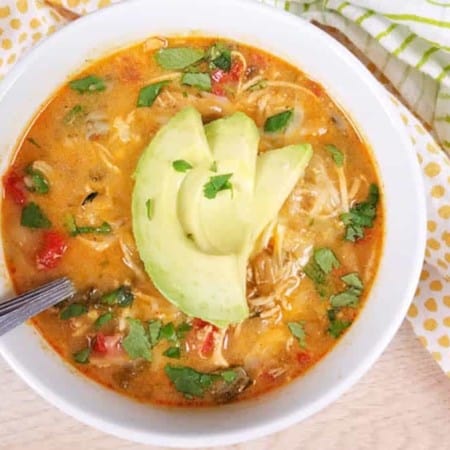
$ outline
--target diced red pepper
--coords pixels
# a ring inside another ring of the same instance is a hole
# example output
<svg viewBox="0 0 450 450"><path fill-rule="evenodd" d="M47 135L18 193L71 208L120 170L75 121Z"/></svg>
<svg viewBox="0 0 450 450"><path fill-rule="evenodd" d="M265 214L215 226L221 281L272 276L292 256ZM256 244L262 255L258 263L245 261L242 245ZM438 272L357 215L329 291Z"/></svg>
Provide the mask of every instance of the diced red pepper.
<svg viewBox="0 0 450 450"><path fill-rule="evenodd" d="M62 234L56 231L45 231L43 234L43 240L41 248L38 251L36 255L36 265L39 270L54 269L60 262L68 247L66 237Z"/></svg>
<svg viewBox="0 0 450 450"><path fill-rule="evenodd" d="M311 357L308 353L304 352L299 352L301 353L297 353L296 358L298 362L302 365L306 365L307 364L311 361Z"/></svg>
<svg viewBox="0 0 450 450"><path fill-rule="evenodd" d="M95 337L93 341L92 350L98 353L106 354L108 350L106 343L106 339L104 334L100 333L98 333Z"/></svg>
<svg viewBox="0 0 450 450"><path fill-rule="evenodd" d="M214 329L213 329L207 333L205 338L200 349L200 352L202 356L208 356L213 352L215 344L214 337Z"/></svg>
<svg viewBox="0 0 450 450"><path fill-rule="evenodd" d="M12 170L7 173L3 178L3 184L6 196L9 196L12 200L12 201L18 205L24 205L26 201L26 190L23 177L16 172Z"/></svg>

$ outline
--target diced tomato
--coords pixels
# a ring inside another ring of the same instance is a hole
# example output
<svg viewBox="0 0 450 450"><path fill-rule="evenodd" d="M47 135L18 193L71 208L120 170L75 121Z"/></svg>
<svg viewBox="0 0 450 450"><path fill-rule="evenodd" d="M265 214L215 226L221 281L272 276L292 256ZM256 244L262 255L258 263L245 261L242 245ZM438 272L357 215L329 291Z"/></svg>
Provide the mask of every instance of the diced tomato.
<svg viewBox="0 0 450 450"><path fill-rule="evenodd" d="M323 89L321 85L313 81L309 80L308 79L307 85L308 89L315 95L318 97L321 97L323 93Z"/></svg>
<svg viewBox="0 0 450 450"><path fill-rule="evenodd" d="M107 352L107 348L106 344L105 335L101 333L98 333L94 338L92 347L93 351L104 354L108 353Z"/></svg>
<svg viewBox="0 0 450 450"><path fill-rule="evenodd" d="M64 235L56 231L45 231L43 234L43 240L41 248L38 251L36 255L36 265L39 270L54 269L60 262L62 257L68 248L67 241Z"/></svg>
<svg viewBox="0 0 450 450"><path fill-rule="evenodd" d="M3 177L3 184L6 196L9 196L12 200L12 201L18 205L23 205L26 201L26 190L24 182L23 177L14 171L10 171Z"/></svg>
<svg viewBox="0 0 450 450"><path fill-rule="evenodd" d="M296 356L297 361L302 365L306 365L307 364L311 361L311 357L308 353L304 352L298 352Z"/></svg>
<svg viewBox="0 0 450 450"><path fill-rule="evenodd" d="M193 327L197 329L200 329L205 327L210 324L209 323L199 318L194 318L192 322Z"/></svg>
<svg viewBox="0 0 450 450"><path fill-rule="evenodd" d="M211 92L215 95L224 97L225 96L225 91L222 86L221 86L218 84L213 84L212 87Z"/></svg>
<svg viewBox="0 0 450 450"><path fill-rule="evenodd" d="M214 334L215 330L213 329L207 333L205 338L201 346L200 351L201 355L204 356L208 356L213 352L215 344L214 338Z"/></svg>
<svg viewBox="0 0 450 450"><path fill-rule="evenodd" d="M243 69L243 64L241 60L237 60L232 63L232 65L229 74L230 74L230 78L234 81L238 81L242 75Z"/></svg>
<svg viewBox="0 0 450 450"><path fill-rule="evenodd" d="M221 69L215 69L211 74L211 78L212 82L216 84L220 83L224 81L224 78L227 78L228 76L226 72Z"/></svg>

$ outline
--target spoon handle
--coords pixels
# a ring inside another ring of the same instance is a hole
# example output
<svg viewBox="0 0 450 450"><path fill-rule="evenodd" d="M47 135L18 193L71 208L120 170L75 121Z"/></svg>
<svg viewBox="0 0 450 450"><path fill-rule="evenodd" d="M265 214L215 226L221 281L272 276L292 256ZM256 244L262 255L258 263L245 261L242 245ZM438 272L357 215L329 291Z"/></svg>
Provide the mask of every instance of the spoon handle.
<svg viewBox="0 0 450 450"><path fill-rule="evenodd" d="M71 281L67 278L62 278L51 282L6 301L0 304L0 337L13 328L50 307L75 294L75 289Z"/></svg>

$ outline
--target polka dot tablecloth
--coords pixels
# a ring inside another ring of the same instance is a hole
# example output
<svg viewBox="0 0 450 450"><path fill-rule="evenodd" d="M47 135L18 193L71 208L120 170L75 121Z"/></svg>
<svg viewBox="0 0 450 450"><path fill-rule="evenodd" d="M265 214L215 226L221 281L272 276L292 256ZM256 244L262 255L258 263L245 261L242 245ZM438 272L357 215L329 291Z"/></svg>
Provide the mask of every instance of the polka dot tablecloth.
<svg viewBox="0 0 450 450"><path fill-rule="evenodd" d="M428 219L428 238L424 266L415 297L408 313L408 317L418 337L446 373L450 376L450 164L447 156L431 135L413 114L408 110L393 95L392 100L395 104L409 134L423 172L427 199ZM110 0L0 0L0 80L21 56L22 57L37 42L79 16L111 4ZM377 64L375 58L371 61L365 60L364 52L360 52L359 56L379 79L384 82L386 73L375 68ZM311 9L310 5L313 1L297 1L302 4L301 15ZM273 5L289 10L292 2L274 1ZM351 46L357 39L357 33L351 32L346 34L353 40L345 43ZM360 8L363 1L359 0L354 2ZM407 103L411 104L406 94L402 92ZM448 95L450 100L450 94L439 92L440 97ZM315 15L314 20L320 21L321 16ZM346 6L353 2L344 2ZM446 116L450 124L450 115ZM448 145L446 139L443 144ZM445 33L450 33L446 28Z"/></svg>

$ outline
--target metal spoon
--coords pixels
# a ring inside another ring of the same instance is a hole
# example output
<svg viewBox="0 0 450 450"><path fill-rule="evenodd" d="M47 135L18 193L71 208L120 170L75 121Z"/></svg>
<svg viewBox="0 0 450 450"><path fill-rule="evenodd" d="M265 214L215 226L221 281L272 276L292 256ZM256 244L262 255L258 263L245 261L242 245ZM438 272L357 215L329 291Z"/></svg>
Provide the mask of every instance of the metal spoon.
<svg viewBox="0 0 450 450"><path fill-rule="evenodd" d="M0 303L0 336L34 316L75 294L75 289L72 283L68 278L64 277L53 281L27 292Z"/></svg>

